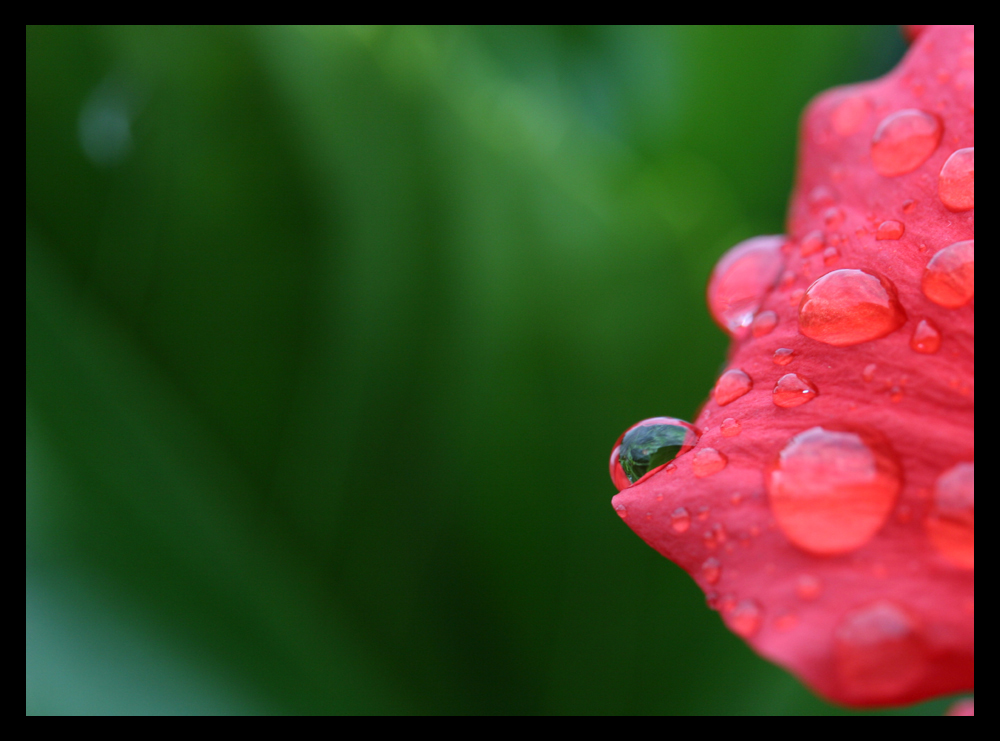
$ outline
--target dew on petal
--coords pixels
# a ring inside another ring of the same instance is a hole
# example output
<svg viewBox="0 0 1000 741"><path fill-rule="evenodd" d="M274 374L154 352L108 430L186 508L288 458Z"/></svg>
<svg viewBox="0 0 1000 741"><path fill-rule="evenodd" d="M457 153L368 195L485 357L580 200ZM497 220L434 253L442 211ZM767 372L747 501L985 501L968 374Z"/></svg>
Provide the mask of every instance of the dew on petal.
<svg viewBox="0 0 1000 741"><path fill-rule="evenodd" d="M909 344L913 350L920 353L929 354L935 353L939 350L941 343L941 335L934 323L927 319L922 319L915 328Z"/></svg>
<svg viewBox="0 0 1000 741"><path fill-rule="evenodd" d="M790 348L777 348L772 357L773 362L775 365L784 366L791 362L795 355L795 351Z"/></svg>
<svg viewBox="0 0 1000 741"><path fill-rule="evenodd" d="M885 523L895 504L900 488L900 468L887 442L875 433L817 426L796 435L785 446L767 472L766 482L770 505L778 525L789 540L801 549L814 554L829 555L849 552L866 544Z"/></svg>
<svg viewBox="0 0 1000 741"><path fill-rule="evenodd" d="M819 230L814 230L806 235L800 242L800 254L804 257L815 253L821 250L825 244L823 231Z"/></svg>
<svg viewBox="0 0 1000 741"><path fill-rule="evenodd" d="M774 330L778 322L778 318L776 313L772 311L765 311L757 314L752 321L751 330L754 337L760 337L765 336Z"/></svg>
<svg viewBox="0 0 1000 741"><path fill-rule="evenodd" d="M947 308L958 308L967 304L974 296L974 239L954 243L936 253L928 263L922 279L922 289L925 296L934 303Z"/></svg>
<svg viewBox="0 0 1000 741"><path fill-rule="evenodd" d="M741 242L729 250L715 266L708 287L708 304L714 320L730 334L743 327L749 326L765 297L777 281L783 266L781 247L786 241L785 236L760 236Z"/></svg>
<svg viewBox="0 0 1000 741"><path fill-rule="evenodd" d="M852 96L844 100L836 107L831 115L831 121L834 131L839 135L845 137L856 133L861 127L867 118L871 110L871 105L865 97L859 96Z"/></svg>
<svg viewBox="0 0 1000 741"><path fill-rule="evenodd" d="M762 619L762 611L759 605L753 599L745 599L735 604L726 616L726 621L732 631L743 638L748 638L756 634L760 627Z"/></svg>
<svg viewBox="0 0 1000 741"><path fill-rule="evenodd" d="M902 175L913 171L925 162L936 149L942 137L943 128L939 119L932 114L914 109L905 109L892 114L884 119L878 126L873 137L871 147L871 157L874 168L880 175L891 177Z"/></svg>
<svg viewBox="0 0 1000 741"><path fill-rule="evenodd" d="M929 537L936 550L954 565L966 569L974 569L974 462L964 462L957 464L940 475L935 483L932 509L925 522Z"/></svg>
<svg viewBox="0 0 1000 741"><path fill-rule="evenodd" d="M702 564L702 576L707 583L713 585L718 582L721 574L721 565L717 558L709 558Z"/></svg>
<svg viewBox="0 0 1000 741"><path fill-rule="evenodd" d="M733 437L740 434L742 427L740 422L734 418L725 418L720 425L720 432L725 437Z"/></svg>
<svg viewBox="0 0 1000 741"><path fill-rule="evenodd" d="M891 240L897 240L901 238L905 229L903 222L892 220L886 220L879 225L876 232L876 240L880 241Z"/></svg>
<svg viewBox="0 0 1000 741"><path fill-rule="evenodd" d="M866 382L871 382L874 378L877 368L877 364L867 364L862 371L862 379Z"/></svg>
<svg viewBox="0 0 1000 741"><path fill-rule="evenodd" d="M619 491L632 485L648 474L668 465L674 458L688 451L698 442L699 433L689 422L669 417L657 417L641 421L624 432L615 443L610 460L610 472L612 480Z"/></svg>
<svg viewBox="0 0 1000 741"><path fill-rule="evenodd" d="M689 529L691 522L690 516L686 508L680 507L671 512L671 528L678 533L684 533Z"/></svg>
<svg viewBox="0 0 1000 741"><path fill-rule="evenodd" d="M628 515L626 506L623 504L615 504L614 508L617 513L622 519L626 519Z"/></svg>
<svg viewBox="0 0 1000 741"><path fill-rule="evenodd" d="M901 607L887 600L880 600L849 611L841 620L834 631L836 671L843 689L847 694L870 701L889 701L905 692L921 679L926 669L926 650L915 622Z"/></svg>
<svg viewBox="0 0 1000 741"><path fill-rule="evenodd" d="M974 147L957 150L951 155L942 167L938 182L938 192L943 205L950 210L956 212L968 211L974 208Z"/></svg>
<svg viewBox="0 0 1000 741"><path fill-rule="evenodd" d="M804 574L799 576L796 582L796 593L801 600L806 601L812 601L818 598L822 592L822 583L818 577L810 574Z"/></svg>
<svg viewBox="0 0 1000 741"><path fill-rule="evenodd" d="M823 250L822 256L824 265L829 267L836 263L839 259L840 253L837 247L831 245Z"/></svg>
<svg viewBox="0 0 1000 741"><path fill-rule="evenodd" d="M709 476L722 470L726 467L728 460L726 456L722 453L713 448L707 447L695 453L692 463L692 469L695 476L701 478Z"/></svg>
<svg viewBox="0 0 1000 741"><path fill-rule="evenodd" d="M849 346L880 338L890 334L905 323L906 315L898 299L895 287L887 278L857 269L838 269L820 277L804 292L799 309L799 327L802 334L815 340L836 346Z"/></svg>
<svg viewBox="0 0 1000 741"><path fill-rule="evenodd" d="M815 398L818 392L816 386L808 380L797 374L789 373L780 378L773 389L772 398L774 405L784 408L790 408L799 406L808 402Z"/></svg>
<svg viewBox="0 0 1000 741"><path fill-rule="evenodd" d="M752 380L744 371L737 369L731 369L722 374L715 387L715 400L721 406L725 406L746 394L751 390L753 385Z"/></svg>

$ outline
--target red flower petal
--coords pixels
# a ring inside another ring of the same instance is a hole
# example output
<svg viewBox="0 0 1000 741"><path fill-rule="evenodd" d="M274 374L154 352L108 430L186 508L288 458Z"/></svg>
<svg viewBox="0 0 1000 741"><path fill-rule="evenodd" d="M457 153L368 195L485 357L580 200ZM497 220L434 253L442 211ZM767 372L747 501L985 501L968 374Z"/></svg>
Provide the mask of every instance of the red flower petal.
<svg viewBox="0 0 1000 741"><path fill-rule="evenodd" d="M812 103L803 119L799 171L788 220L788 237L757 238L734 248L720 261L710 283L708 303L718 323L735 338L729 363L695 424L702 437L667 470L652 473L633 484L619 476L614 506L641 538L693 575L730 628L766 657L790 669L818 692L835 701L860 706L903 703L974 688L974 27L931 26L921 31L900 67L880 80L830 91Z"/></svg>

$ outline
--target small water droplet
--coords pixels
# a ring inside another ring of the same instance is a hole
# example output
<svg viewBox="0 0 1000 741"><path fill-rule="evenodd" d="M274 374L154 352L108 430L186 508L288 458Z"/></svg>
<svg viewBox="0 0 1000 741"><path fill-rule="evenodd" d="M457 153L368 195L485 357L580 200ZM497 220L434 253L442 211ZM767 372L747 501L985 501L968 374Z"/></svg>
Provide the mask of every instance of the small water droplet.
<svg viewBox="0 0 1000 741"><path fill-rule="evenodd" d="M862 371L862 379L866 382L871 382L874 378L877 368L877 364L868 364Z"/></svg>
<svg viewBox="0 0 1000 741"><path fill-rule="evenodd" d="M797 407L810 401L817 395L818 391L810 381L794 373L790 373L781 377L773 389L772 398L774 405L784 408Z"/></svg>
<svg viewBox="0 0 1000 741"><path fill-rule="evenodd" d="M937 252L928 263L922 279L922 289L925 296L934 303L947 308L958 308L967 304L974 296L974 239L955 243Z"/></svg>
<svg viewBox="0 0 1000 741"><path fill-rule="evenodd" d="M641 421L624 432L619 438L613 448L609 465L612 480L619 491L632 485L648 474L666 467L677 456L687 452L697 443L700 436L696 428L683 420L667 417L657 417Z"/></svg>
<svg viewBox="0 0 1000 741"><path fill-rule="evenodd" d="M881 529L895 505L900 487L900 468L887 442L875 433L829 428L817 426L800 433L789 440L767 472L766 481L770 504L778 525L791 542L807 552L823 555L846 553L864 545Z"/></svg>
<svg viewBox="0 0 1000 741"><path fill-rule="evenodd" d="M720 432L725 437L733 437L739 435L742 428L740 422L734 418L725 418L720 425Z"/></svg>
<svg viewBox="0 0 1000 741"><path fill-rule="evenodd" d="M725 406L746 394L752 389L753 384L751 379L744 371L737 369L731 369L722 374L716 385L714 393L716 402L721 406Z"/></svg>
<svg viewBox="0 0 1000 741"><path fill-rule="evenodd" d="M942 168L939 176L938 187L939 196L945 207L954 212L963 212L974 208L974 147L959 149L950 156Z"/></svg>
<svg viewBox="0 0 1000 741"><path fill-rule="evenodd" d="M800 254L805 257L820 251L824 245L824 233L820 230L815 230L810 232L801 240L800 247Z"/></svg>
<svg viewBox="0 0 1000 741"><path fill-rule="evenodd" d="M910 343L911 348L915 351L920 353L929 354L935 353L939 350L941 342L941 337L940 333L934 324L929 319L922 319L915 327Z"/></svg>
<svg viewBox="0 0 1000 741"><path fill-rule="evenodd" d="M801 301L799 311L799 327L802 334L815 340L836 346L849 346L880 338L890 334L905 323L906 315L898 300L895 287L887 278L857 269L838 269L820 277L807 289Z"/></svg>
<svg viewBox="0 0 1000 741"><path fill-rule="evenodd" d="M701 506L698 510L696 514L697 520L702 522L706 521L710 513L710 508L707 506Z"/></svg>
<svg viewBox="0 0 1000 741"><path fill-rule="evenodd" d="M745 599L737 603L727 614L727 623L732 631L743 638L750 638L759 630L762 619L762 611L758 604L752 599Z"/></svg>
<svg viewBox="0 0 1000 741"><path fill-rule="evenodd" d="M751 327L751 331L754 337L760 337L765 336L774 330L778 322L778 318L775 312L771 311L765 311L757 314L754 318Z"/></svg>
<svg viewBox="0 0 1000 741"><path fill-rule="evenodd" d="M943 132L942 124L935 115L915 109L905 109L889 115L878 126L873 137L871 147L871 157L874 168L880 175L891 177L902 175L913 171L925 162L938 146Z"/></svg>
<svg viewBox="0 0 1000 741"><path fill-rule="evenodd" d="M822 583L818 577L810 574L804 574L799 576L796 582L796 592L799 598L805 601L812 601L818 598L822 591Z"/></svg>
<svg viewBox="0 0 1000 741"><path fill-rule="evenodd" d="M689 529L691 522L689 513L684 507L680 507L671 512L671 528L678 533L684 533Z"/></svg>
<svg viewBox="0 0 1000 741"><path fill-rule="evenodd" d="M730 497L730 501L734 506L738 506L742 502L743 498L742 494L739 492L733 492Z"/></svg>
<svg viewBox="0 0 1000 741"><path fill-rule="evenodd" d="M940 475L935 483L932 509L925 522L928 534L933 545L943 556L956 566L966 569L974 569L974 462L965 462L957 464Z"/></svg>
<svg viewBox="0 0 1000 741"><path fill-rule="evenodd" d="M615 504L614 508L618 515L623 519L627 518L627 507L623 504Z"/></svg>
<svg viewBox="0 0 1000 741"><path fill-rule="evenodd" d="M762 236L743 241L732 248L719 260L714 269L708 287L708 304L713 317L720 326L731 334L743 327L747 327L767 294L774 286L781 272L783 261L781 249L786 240L784 236Z"/></svg>
<svg viewBox="0 0 1000 741"><path fill-rule="evenodd" d="M835 229L843 223L845 216L843 210L837 207L830 207L823 212L823 219L824 223L828 228Z"/></svg>
<svg viewBox="0 0 1000 741"><path fill-rule="evenodd" d="M903 223L895 220L886 220L879 225L876 232L876 241L895 240L900 239L904 233L905 227Z"/></svg>
<svg viewBox="0 0 1000 741"><path fill-rule="evenodd" d="M712 551L727 540L726 533L721 523L716 523L714 526L703 534L703 540L706 547Z"/></svg>
<svg viewBox="0 0 1000 741"><path fill-rule="evenodd" d="M915 210L917 203L914 199L908 199L903 202L902 207L901 207L904 214L910 214Z"/></svg>
<svg viewBox="0 0 1000 741"><path fill-rule="evenodd" d="M836 196L830 188L824 185L820 185L813 188L810 192L807 198L810 207L814 213L822 209L830 206L836 203Z"/></svg>
<svg viewBox="0 0 1000 741"><path fill-rule="evenodd" d="M869 702L876 700L889 701L903 693L920 680L926 668L925 650L914 620L901 608L888 600L880 600L850 611L842 618L834 631L835 661L838 676L846 692Z"/></svg>
<svg viewBox="0 0 1000 741"><path fill-rule="evenodd" d="M831 266L839 260L840 254L836 246L828 246L823 251L823 262L825 266Z"/></svg>
<svg viewBox="0 0 1000 741"><path fill-rule="evenodd" d="M722 453L713 448L706 447L696 452L692 461L692 469L695 476L701 478L709 476L722 470L726 467L728 460L726 456Z"/></svg>
<svg viewBox="0 0 1000 741"><path fill-rule="evenodd" d="M715 558L709 558L702 564L702 576L707 583L713 585L718 582L721 574L721 566L719 561Z"/></svg>
<svg viewBox="0 0 1000 741"><path fill-rule="evenodd" d="M864 123L871 111L871 105L867 99L861 96L851 96L840 102L831 115L831 121L834 131L841 136L845 137L856 133Z"/></svg>
<svg viewBox="0 0 1000 741"><path fill-rule="evenodd" d="M782 632L787 632L795 628L798 624L798 617L793 613L788 612L778 615L774 620L774 628Z"/></svg>
<svg viewBox="0 0 1000 741"><path fill-rule="evenodd" d="M774 353L772 360L775 365L784 366L791 362L795 355L795 351L790 348L777 348Z"/></svg>

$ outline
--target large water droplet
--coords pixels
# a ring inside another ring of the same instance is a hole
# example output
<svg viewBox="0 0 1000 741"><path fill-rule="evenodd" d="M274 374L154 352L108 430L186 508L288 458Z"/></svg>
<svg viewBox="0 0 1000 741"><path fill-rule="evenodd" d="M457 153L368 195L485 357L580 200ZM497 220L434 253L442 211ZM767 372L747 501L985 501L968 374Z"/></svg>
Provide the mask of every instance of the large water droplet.
<svg viewBox="0 0 1000 741"><path fill-rule="evenodd" d="M921 678L926 667L925 650L914 621L902 608L887 600L881 600L850 611L842 618L834 632L836 670L844 691L860 699L889 701L906 691Z"/></svg>
<svg viewBox="0 0 1000 741"><path fill-rule="evenodd" d="M787 408L797 407L810 401L817 395L818 391L814 384L807 379L794 373L790 373L781 377L773 389L772 400L776 406Z"/></svg>
<svg viewBox="0 0 1000 741"><path fill-rule="evenodd" d="M731 333L749 325L767 293L773 288L780 274L783 262L780 250L786 240L784 236L760 236L741 242L729 250L715 266L708 287L708 305L715 321L724 329Z"/></svg>
<svg viewBox="0 0 1000 741"><path fill-rule="evenodd" d="M692 469L695 476L701 478L709 476L722 470L726 467L728 460L726 456L722 453L713 448L707 447L696 452L692 461Z"/></svg>
<svg viewBox="0 0 1000 741"><path fill-rule="evenodd" d="M928 299L941 306L948 308L958 308L968 303L974 296L974 239L955 243L936 253L929 262L922 278L922 291Z"/></svg>
<svg viewBox="0 0 1000 741"><path fill-rule="evenodd" d="M722 374L717 382L714 393L716 402L721 406L725 406L746 394L753 388L752 380L744 371L737 369L731 369Z"/></svg>
<svg viewBox="0 0 1000 741"><path fill-rule="evenodd" d="M884 337L905 324L906 315L897 297L896 289L887 278L857 269L839 269L818 278L806 291L799 306L799 329L804 336L835 346L849 346Z"/></svg>
<svg viewBox="0 0 1000 741"><path fill-rule="evenodd" d="M807 552L823 555L844 553L857 549L869 541L886 521L895 503L900 487L900 467L886 442L877 433L814 427L793 437L785 446L767 472L766 481L770 504L778 525L791 542Z"/></svg>
<svg viewBox="0 0 1000 741"><path fill-rule="evenodd" d="M962 462L942 473L935 483L933 507L925 522L931 542L939 552L953 564L966 569L974 569L974 462Z"/></svg>
<svg viewBox="0 0 1000 741"><path fill-rule="evenodd" d="M945 207L952 211L959 212L970 210L974 208L974 148L959 149L951 155L945 163L939 175L938 188L939 196Z"/></svg>
<svg viewBox="0 0 1000 741"><path fill-rule="evenodd" d="M616 443L611 455L610 466L611 477L619 491L632 485L648 474L670 463L675 457L688 451L698 442L699 434L691 424L682 420L666 417L657 417L641 421L625 431Z"/></svg>
<svg viewBox="0 0 1000 741"><path fill-rule="evenodd" d="M943 128L939 119L932 114L914 109L907 109L891 114L879 124L872 139L871 156L874 168L881 175L891 177L905 174L913 171L926 161L938 146L943 132Z"/></svg>
<svg viewBox="0 0 1000 741"><path fill-rule="evenodd" d="M913 350L920 353L929 354L935 353L939 350L941 343L941 336L939 331L933 323L927 319L922 319L916 326L910 341L910 345Z"/></svg>

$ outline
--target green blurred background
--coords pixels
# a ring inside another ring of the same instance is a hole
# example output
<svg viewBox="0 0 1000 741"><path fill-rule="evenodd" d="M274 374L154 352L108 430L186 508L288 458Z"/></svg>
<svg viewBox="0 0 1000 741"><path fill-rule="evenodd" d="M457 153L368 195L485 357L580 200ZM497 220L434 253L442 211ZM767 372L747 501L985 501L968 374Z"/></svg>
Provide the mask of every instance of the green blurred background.
<svg viewBox="0 0 1000 741"><path fill-rule="evenodd" d="M665 414L691 418L708 391L728 345L704 309L703 288L716 257L743 237L780 231L793 173L798 117L807 100L825 87L884 74L905 50L894 27L468 28L43 28L26 31L26 709L31 713L838 713L727 631L687 576L636 538L609 507L608 451L621 430L642 418ZM905 712L941 713L941 700Z"/></svg>

